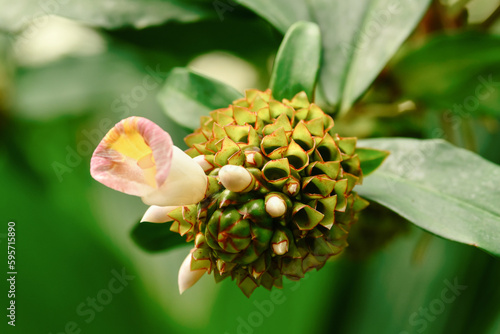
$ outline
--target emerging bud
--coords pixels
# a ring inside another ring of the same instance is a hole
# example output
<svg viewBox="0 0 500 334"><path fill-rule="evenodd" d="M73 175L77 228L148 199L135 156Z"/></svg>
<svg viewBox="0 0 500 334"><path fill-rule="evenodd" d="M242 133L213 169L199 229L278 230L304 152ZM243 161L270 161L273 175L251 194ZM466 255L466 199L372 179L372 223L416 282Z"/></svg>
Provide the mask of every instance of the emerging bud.
<svg viewBox="0 0 500 334"><path fill-rule="evenodd" d="M288 252L289 248L289 240L286 234L283 230L276 230L274 234L271 242L272 244L273 252L277 255L283 255Z"/></svg>
<svg viewBox="0 0 500 334"><path fill-rule="evenodd" d="M220 181L225 188L231 191L236 192L245 192L250 191L254 182L253 176L242 166L229 165L225 165L220 169L219 173L219 177Z"/></svg>
<svg viewBox="0 0 500 334"><path fill-rule="evenodd" d="M266 211L271 217L275 218L280 217L284 215L287 209L286 203L284 199L277 195L271 195L266 197Z"/></svg>
<svg viewBox="0 0 500 334"><path fill-rule="evenodd" d="M211 171L214 167L215 166L208 161L207 161L204 155L200 155L193 158L194 161L200 165L205 172L207 172Z"/></svg>
<svg viewBox="0 0 500 334"><path fill-rule="evenodd" d="M262 166L264 159L261 153L256 151L251 150L249 151L245 151L246 160L245 165L249 167L255 167L259 168L262 167Z"/></svg>
<svg viewBox="0 0 500 334"><path fill-rule="evenodd" d="M191 270L192 251L185 259L182 264L179 271L178 278L178 284L180 295L186 290L192 286L202 277L206 270Z"/></svg>
<svg viewBox="0 0 500 334"><path fill-rule="evenodd" d="M167 215L173 210L177 208L176 206L163 206L165 207L152 205L145 213L140 222L162 223L168 222L174 220Z"/></svg>
<svg viewBox="0 0 500 334"><path fill-rule="evenodd" d="M291 197L295 197L299 192L300 188L300 183L298 180L291 178L286 182L286 183L283 188L283 192L287 194L287 195Z"/></svg>

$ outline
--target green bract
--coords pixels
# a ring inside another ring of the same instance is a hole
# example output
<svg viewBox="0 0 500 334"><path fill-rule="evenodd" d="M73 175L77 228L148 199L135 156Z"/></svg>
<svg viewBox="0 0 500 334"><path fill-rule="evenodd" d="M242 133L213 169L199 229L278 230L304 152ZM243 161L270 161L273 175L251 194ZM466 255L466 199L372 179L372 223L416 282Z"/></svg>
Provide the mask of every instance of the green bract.
<svg viewBox="0 0 500 334"><path fill-rule="evenodd" d="M229 277L235 280L247 297L260 285L268 289L282 286L283 275L297 281L308 271L321 268L330 257L339 253L347 246L346 239L351 225L356 221L358 212L369 204L351 190L363 180L360 160L356 152L356 138L343 138L332 132L334 121L317 106L309 102L305 93L299 93L291 100L275 101L269 91L247 90L245 98L234 101L229 107L212 111L210 115L201 119L202 126L184 140L190 147L186 152L192 157L203 156L209 181L206 198L198 204L180 207L168 214L174 221L170 229L186 236L187 241L196 240L191 262L191 270L203 269L214 275L217 282ZM227 165L243 166L249 181L237 192L226 189L220 179L219 172Z"/></svg>

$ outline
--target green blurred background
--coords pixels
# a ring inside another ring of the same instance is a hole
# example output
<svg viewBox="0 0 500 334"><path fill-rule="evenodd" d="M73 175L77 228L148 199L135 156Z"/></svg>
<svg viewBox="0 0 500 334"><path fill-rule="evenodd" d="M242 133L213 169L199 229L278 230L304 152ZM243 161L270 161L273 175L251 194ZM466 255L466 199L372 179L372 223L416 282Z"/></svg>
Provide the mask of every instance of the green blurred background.
<svg viewBox="0 0 500 334"><path fill-rule="evenodd" d="M190 246L182 247L164 253L150 254L135 246L129 233L147 208L140 199L110 190L89 177L89 161L94 148L112 125L123 118L134 115L148 117L171 134L176 145L185 148L183 137L189 133L166 116L155 97L169 69L184 65L243 90L247 88L266 89L274 57L282 39L282 32L243 6L224 0L226 11L216 10L217 2L199 0L186 2L148 1L133 7L133 1L112 1L108 7L93 1L75 3L22 1L14 3L0 0L0 166L1 184L0 219L1 281L2 333L244 333L500 333L500 261L476 249L432 236L375 204L364 213L352 233L350 250L299 282L288 281L280 294L258 288L248 300L229 279L217 285L208 275L180 297L177 287L177 271ZM447 115L439 103L441 96L460 102L477 83L472 78L480 73L499 73L500 57L498 37L500 26L494 22L451 45L447 52L479 66L455 86L446 72L436 74L442 64L426 54L427 41L456 23L458 31L476 27L497 11L499 1L474 1L458 11L469 15L465 19L455 13L444 28L432 25L433 7L353 111L336 123L336 132L363 137L396 136L430 138L435 129L442 129L446 139L476 151L493 162L500 163L499 99L489 100L480 116L465 120L460 130L441 120ZM16 222L16 327L7 326L6 241L8 221ZM436 97L425 91L424 84L414 88L392 71L393 66L408 71L418 65L419 75L444 88ZM452 302L443 302L443 291L456 283L466 287L448 295L455 297ZM408 49L424 50L414 63ZM45 12L66 16L39 16ZM421 97L409 103L407 96ZM478 36L489 36L483 43Z"/></svg>

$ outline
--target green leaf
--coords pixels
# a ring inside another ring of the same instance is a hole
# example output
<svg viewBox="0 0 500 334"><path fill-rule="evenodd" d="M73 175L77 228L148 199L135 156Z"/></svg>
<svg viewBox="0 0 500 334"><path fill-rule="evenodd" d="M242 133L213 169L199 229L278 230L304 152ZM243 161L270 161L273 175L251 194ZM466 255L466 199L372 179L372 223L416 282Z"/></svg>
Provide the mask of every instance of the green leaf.
<svg viewBox="0 0 500 334"><path fill-rule="evenodd" d="M328 103L340 106L341 110L346 111L359 96L366 90L400 46L413 30L430 4L430 0L417 1L411 0L404 0L397 2L390 0L357 0L353 1L335 0L298 1L278 0L271 1L257 0L237 0L242 4L259 14L278 28L281 32L285 32L295 21L304 20L315 22L320 26L324 53L322 67L320 71L321 90Z"/></svg>
<svg viewBox="0 0 500 334"><path fill-rule="evenodd" d="M500 36L490 35L478 32L467 32L454 35L438 35L419 48L411 50L394 66L393 73L404 93L407 97L419 100L438 110L451 109L457 116L468 117L472 115L487 114L496 116L500 115L500 83L498 79L500 75Z"/></svg>
<svg viewBox="0 0 500 334"><path fill-rule="evenodd" d="M369 148L357 147L356 149L356 153L359 157L361 162L361 168L364 176L371 174L374 171L383 163L385 159L389 156L390 152L386 151L378 150Z"/></svg>
<svg viewBox="0 0 500 334"><path fill-rule="evenodd" d="M325 61L320 78L323 92L327 101L333 104L339 104L341 113L347 111L358 97L366 90L400 46L413 30L428 7L430 0L417 1L409 0L404 0L397 2L390 0L378 0L338 1L323 0L313 2L312 10L322 30L325 53L324 57Z"/></svg>
<svg viewBox="0 0 500 334"><path fill-rule="evenodd" d="M106 1L90 0L82 0L71 2L60 0L49 1L27 0L18 0L14 6L10 1L0 0L0 29L12 32L16 32L32 23L34 27L28 28L30 35L33 29L37 29L46 25L46 15L52 14L75 20L93 26L107 28L116 28L131 25L137 28L144 28L150 26L159 25L168 21L190 22L215 16L212 3L207 1L185 0L148 0L144 1L126 0L110 0Z"/></svg>
<svg viewBox="0 0 500 334"><path fill-rule="evenodd" d="M233 88L223 83L202 75L193 72L185 68L175 68L169 74L163 87L158 95L158 99L166 114L179 124L193 130L200 126L199 120L200 116L207 116L210 111L228 106L233 101L244 96Z"/></svg>
<svg viewBox="0 0 500 334"><path fill-rule="evenodd" d="M235 0L235 2L242 4L266 19L274 26L283 33L287 31L293 23L301 20L308 21L313 21L312 17L309 13L308 2L303 0L290 1L284 0L276 0L272 1L264 0Z"/></svg>
<svg viewBox="0 0 500 334"><path fill-rule="evenodd" d="M396 138L392 139L382 138L360 141L360 145L390 151L391 155L380 168L364 180L363 185L356 188L360 195L386 206L420 227L442 237L475 246L500 257L500 192L498 188L500 181L500 167L466 150L458 148L442 140L423 140Z"/></svg>
<svg viewBox="0 0 500 334"><path fill-rule="evenodd" d="M171 223L160 223L138 222L131 232L131 236L135 243L143 249L150 252L155 252L167 250L178 246L185 245L186 243L185 239L175 232L170 231Z"/></svg>
<svg viewBox="0 0 500 334"><path fill-rule="evenodd" d="M301 91L305 91L308 97L312 99L320 64L321 44L321 37L319 28L316 24L308 22L300 21L291 26L287 32L278 51L271 76L270 83L274 98L280 101L285 98L290 99Z"/></svg>

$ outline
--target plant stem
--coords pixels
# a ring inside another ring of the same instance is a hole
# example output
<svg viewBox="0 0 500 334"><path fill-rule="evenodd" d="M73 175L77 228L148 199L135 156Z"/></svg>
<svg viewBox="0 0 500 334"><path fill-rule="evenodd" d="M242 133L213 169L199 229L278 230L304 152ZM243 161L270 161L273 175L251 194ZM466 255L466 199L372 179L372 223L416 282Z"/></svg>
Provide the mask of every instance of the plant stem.
<svg viewBox="0 0 500 334"><path fill-rule="evenodd" d="M463 119L462 122L462 132L464 143L465 148L473 152L477 152L478 148L477 147L477 142L473 127L472 128L471 119Z"/></svg>

